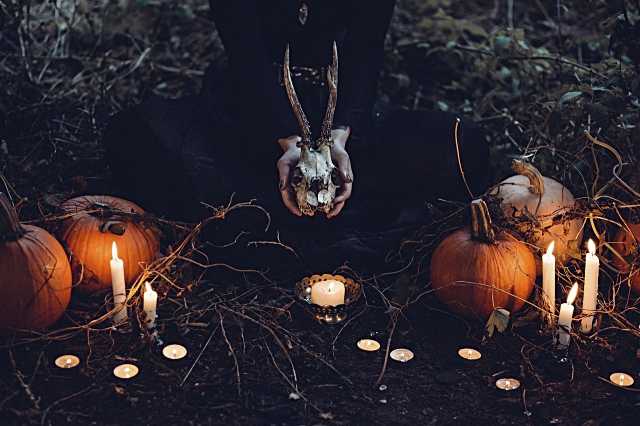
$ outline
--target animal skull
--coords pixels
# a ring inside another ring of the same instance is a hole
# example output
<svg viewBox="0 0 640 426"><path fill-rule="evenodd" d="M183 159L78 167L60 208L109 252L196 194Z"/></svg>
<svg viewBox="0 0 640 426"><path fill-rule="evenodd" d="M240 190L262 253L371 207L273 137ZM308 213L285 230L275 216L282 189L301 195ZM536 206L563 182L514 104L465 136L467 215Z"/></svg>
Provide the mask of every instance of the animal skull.
<svg viewBox="0 0 640 426"><path fill-rule="evenodd" d="M311 141L311 128L293 86L289 64L289 47L286 48L283 68L285 88L294 113L301 128L301 140L299 144L301 150L300 159L292 173L290 181L295 191L298 205L302 213L308 216L313 216L317 210L326 214L331 210L336 193L342 182L337 169L331 160L331 147L333 143L331 133L337 98L338 57L336 44L334 42L333 51L333 62L327 71L327 82L329 89L329 96L327 108L319 137L315 141Z"/></svg>

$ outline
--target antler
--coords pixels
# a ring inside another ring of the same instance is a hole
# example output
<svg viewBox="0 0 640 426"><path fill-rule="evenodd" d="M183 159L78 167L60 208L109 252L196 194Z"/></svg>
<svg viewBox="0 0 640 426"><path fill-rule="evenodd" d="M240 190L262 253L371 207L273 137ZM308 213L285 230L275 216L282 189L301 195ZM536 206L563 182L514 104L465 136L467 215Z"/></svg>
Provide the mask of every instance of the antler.
<svg viewBox="0 0 640 426"><path fill-rule="evenodd" d="M334 114L337 102L338 74L338 56L336 43L334 40L333 47L333 59L332 64L327 71L327 81L329 89L329 97L326 111L321 130L319 144L331 144L332 141L331 134L333 124Z"/></svg>
<svg viewBox="0 0 640 426"><path fill-rule="evenodd" d="M291 76L290 65L289 45L287 45L284 58L283 73L283 78L286 91L291 105L300 127L302 135L302 145L311 146L311 131L310 126L296 93Z"/></svg>

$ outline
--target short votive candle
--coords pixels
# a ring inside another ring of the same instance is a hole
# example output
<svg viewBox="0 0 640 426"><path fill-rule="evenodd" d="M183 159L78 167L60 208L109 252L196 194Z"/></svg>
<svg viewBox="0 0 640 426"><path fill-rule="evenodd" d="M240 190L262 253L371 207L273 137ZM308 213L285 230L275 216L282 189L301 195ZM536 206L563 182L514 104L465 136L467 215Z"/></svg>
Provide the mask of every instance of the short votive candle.
<svg viewBox="0 0 640 426"><path fill-rule="evenodd" d="M177 344L171 344L164 347L162 351L164 357L168 359L174 360L178 360L183 358L187 356L188 351L184 346Z"/></svg>
<svg viewBox="0 0 640 426"><path fill-rule="evenodd" d="M114 368L113 372L114 376L115 376L121 379L130 379L136 376L139 372L139 368L132 364L121 364Z"/></svg>
<svg viewBox="0 0 640 426"><path fill-rule="evenodd" d="M480 352L474 349L470 348L462 348L458 350L458 355L462 358L468 360L473 360L471 361L479 360L482 356Z"/></svg>
<svg viewBox="0 0 640 426"><path fill-rule="evenodd" d="M78 357L74 355L63 355L56 358L55 363L56 366L63 369L68 369L73 368L79 365L80 361Z"/></svg>
<svg viewBox="0 0 640 426"><path fill-rule="evenodd" d="M510 391L518 389L520 386L520 382L518 379L512 378L501 378L496 381L496 387L499 389L506 391Z"/></svg>
<svg viewBox="0 0 640 426"><path fill-rule="evenodd" d="M358 348L364 351L369 352L374 352L379 350L381 346L380 347L380 343L375 340L371 339L362 339L357 342L357 344Z"/></svg>

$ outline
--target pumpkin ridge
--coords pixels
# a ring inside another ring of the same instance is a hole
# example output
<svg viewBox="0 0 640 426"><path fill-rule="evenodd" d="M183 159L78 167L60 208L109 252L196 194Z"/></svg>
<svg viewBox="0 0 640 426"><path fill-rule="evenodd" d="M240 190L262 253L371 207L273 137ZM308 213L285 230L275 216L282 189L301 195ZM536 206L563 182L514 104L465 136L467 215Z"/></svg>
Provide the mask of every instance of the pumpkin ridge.
<svg viewBox="0 0 640 426"><path fill-rule="evenodd" d="M522 308L524 302L530 295L535 285L535 258L526 245L509 233L491 226L485 202L477 201L472 204L472 226L460 229L449 235L438 246L431 257L431 282L437 297L454 312L470 318L487 317L498 307L504 308L514 312ZM490 227L494 235L490 242L477 236Z"/></svg>
<svg viewBox="0 0 640 426"><path fill-rule="evenodd" d="M144 265L155 258L159 245L159 235L147 230L156 228L149 222L131 216L131 214L144 215L144 210L135 204L123 199L107 196L85 196L69 200L61 205L64 211L80 210L79 217L72 217L68 219L67 228L62 237L85 267L91 273L84 277L79 285L80 291L91 292L111 288L111 279L109 263L113 241L117 243L119 257L125 262L125 279L127 283L133 282L142 271ZM105 224L115 219L124 223L126 230L122 235L101 229ZM90 208L95 203L102 204L111 214L88 214L81 211Z"/></svg>
<svg viewBox="0 0 640 426"><path fill-rule="evenodd" d="M62 307L56 321L64 314L64 310L70 301L71 282L70 272L68 280L69 284L60 289L56 283L56 273L63 268L66 270L65 265L58 265L58 257L47 243L50 243L55 249L62 248L58 245L57 248L54 244L59 244L50 234L46 234L39 230L32 230L30 237L34 243L34 247L37 247L49 257L46 264L43 264L41 273L43 282L37 290L37 293L43 292L45 296L44 299L40 298L38 300L50 311L53 305L57 304ZM63 300L60 299L60 293L64 293L67 297ZM62 255L66 262L64 250L62 250ZM48 262L55 262L51 268ZM46 239L51 241L43 241Z"/></svg>
<svg viewBox="0 0 640 426"><path fill-rule="evenodd" d="M67 258L62 247L46 230L30 225L21 225L25 232L20 239L10 242L0 243L0 276L12 279L0 287L0 292L5 306L0 313L0 333L6 333L10 331L43 329L57 321L63 314L70 300L71 288L71 275Z"/></svg>

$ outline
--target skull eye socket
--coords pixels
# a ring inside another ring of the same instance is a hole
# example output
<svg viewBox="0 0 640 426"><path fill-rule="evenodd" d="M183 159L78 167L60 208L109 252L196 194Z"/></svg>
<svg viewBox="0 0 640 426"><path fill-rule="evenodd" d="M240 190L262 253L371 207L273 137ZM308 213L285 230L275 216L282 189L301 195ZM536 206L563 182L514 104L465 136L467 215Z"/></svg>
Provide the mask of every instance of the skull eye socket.
<svg viewBox="0 0 640 426"><path fill-rule="evenodd" d="M337 186L340 186L343 182L342 177L338 169L337 168L333 168L333 169L331 172L331 179L333 184Z"/></svg>
<svg viewBox="0 0 640 426"><path fill-rule="evenodd" d="M303 175L300 167L296 167L292 172L291 177L291 181L293 185L299 185L303 180Z"/></svg>

